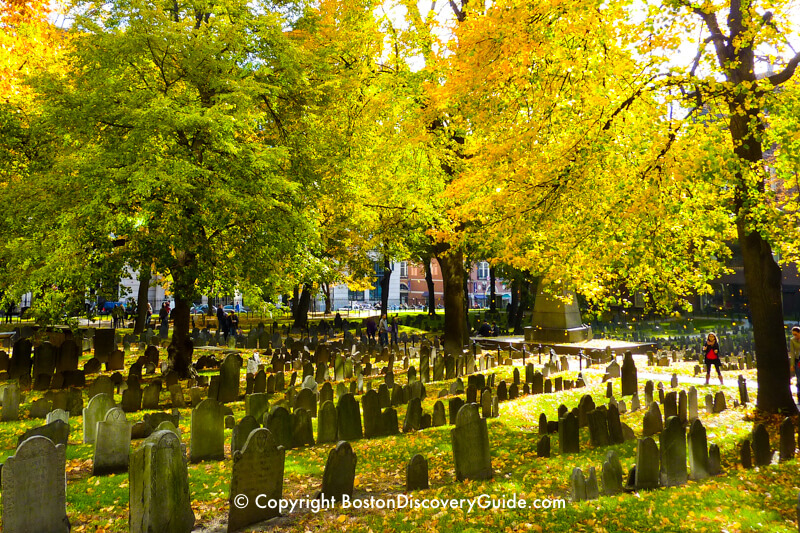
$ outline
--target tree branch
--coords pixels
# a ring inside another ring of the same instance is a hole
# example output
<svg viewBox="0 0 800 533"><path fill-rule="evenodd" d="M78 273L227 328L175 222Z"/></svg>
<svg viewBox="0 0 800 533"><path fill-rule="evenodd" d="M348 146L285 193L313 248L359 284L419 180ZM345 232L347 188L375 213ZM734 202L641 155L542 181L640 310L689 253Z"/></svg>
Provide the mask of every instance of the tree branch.
<svg viewBox="0 0 800 533"><path fill-rule="evenodd" d="M800 60L800 53L798 53L789 61L782 71L776 74L769 76L768 79L772 84L773 86L777 86L789 80L793 75Z"/></svg>

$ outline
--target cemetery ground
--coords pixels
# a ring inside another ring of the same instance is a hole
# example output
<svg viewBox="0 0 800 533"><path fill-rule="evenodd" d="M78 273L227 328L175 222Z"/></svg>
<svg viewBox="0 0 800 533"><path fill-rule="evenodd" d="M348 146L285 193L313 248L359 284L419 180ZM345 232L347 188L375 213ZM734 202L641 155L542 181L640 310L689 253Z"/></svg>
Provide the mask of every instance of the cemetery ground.
<svg viewBox="0 0 800 533"><path fill-rule="evenodd" d="M472 499L485 493L496 501L514 496L526 500L528 508L482 509L344 509L341 505L316 513L303 509L245 529L249 531L280 530L301 532L319 530L387 531L645 531L796 531L800 471L795 457L766 466L744 469L739 461L740 447L758 421L766 423L773 449L777 448L780 417L755 420L755 370L725 371L725 386L699 384L691 378L696 362L678 362L666 367L647 366L647 357L635 357L639 375L638 397L644 399L645 379L663 383L665 393L696 386L700 400L699 417L707 431L708 443L720 446L723 474L679 486L602 496L595 500L571 502L570 475L577 466L585 473L595 466L598 478L608 450L616 450L625 474L636 461L637 439L610 446L591 447L588 427L580 428L580 453L560 454L558 433L551 434L551 457L537 457L540 412L553 422L561 404L572 410L587 393L597 406L608 404L607 383L602 381L605 364L583 371L587 386L543 394L530 394L499 402L499 416L487 418L493 479L484 481L458 481L455 474L450 424L389 436L362 438L350 441L357 459L353 498L365 500L406 494L418 500ZM81 415L71 415L69 440L66 452L67 512L73 531L128 531L129 477L127 472L94 476L92 470L93 444L83 444L83 421ZM232 470L231 448L232 428L225 427L225 459L188 464L189 491L196 531L226 531ZM326 460L334 442L286 450L282 497L292 499L314 498L320 489ZM30 406L45 392L23 391L19 420L0 422L0 463L15 454L18 438L27 430L44 424L44 420L29 417ZM413 455L422 454L428 461L430 489L406 492L406 466ZM430 414L439 399L448 410L448 399L465 393L450 394L456 379L427 382L422 412ZM512 366L501 365L481 372L485 375L495 374L493 391L501 381L512 385L516 368L521 375L520 392L527 376L520 358ZM701 407L704 395L723 391L728 408L719 413L708 413ZM241 367L239 398L228 404L237 423L245 416L245 366ZM639 411L622 413L619 419L641 438L645 405ZM179 408L181 442L190 447L191 407ZM735 378L742 373L748 380L751 402L733 407L739 396ZM379 373L385 363L374 363L372 375L364 378L364 390L377 389L385 377ZM565 499L563 509L531 509L535 499ZM578 378L577 360L572 357L569 370L549 375L567 380ZM405 386L408 380L401 356L394 366L395 382ZM158 411L171 411L173 401L167 388L161 390ZM622 397L620 378L611 378L613 397L630 405L631 396ZM125 373L142 353L135 345L125 356ZM155 409L127 413L128 422L136 422ZM195 358L211 354L221 359L224 350L195 350ZM401 431L408 404L395 405ZM268 395L271 407L282 401L283 391ZM105 371L87 377L87 388L100 376L113 374ZM144 374L142 388L162 374ZM680 380L676 389L671 388L670 377L675 372ZM537 370L543 370L536 356L527 356ZM419 360L413 356L408 363L419 371ZM80 367L92 356L87 352L80 357ZM255 350L240 350L245 361ZM209 377L220 372L216 369L200 372ZM313 433L316 438L318 418L312 418ZM137 449L144 441L132 440L131 449ZM120 405L122 396L115 390L114 401ZM467 386L467 375L459 379ZM297 386L303 373L298 371Z"/></svg>

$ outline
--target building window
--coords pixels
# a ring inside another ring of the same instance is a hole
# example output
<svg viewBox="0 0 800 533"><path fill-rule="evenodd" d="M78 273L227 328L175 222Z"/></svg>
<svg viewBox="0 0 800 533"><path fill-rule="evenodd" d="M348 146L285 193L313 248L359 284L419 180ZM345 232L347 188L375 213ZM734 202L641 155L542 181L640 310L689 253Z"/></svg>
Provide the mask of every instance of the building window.
<svg viewBox="0 0 800 533"><path fill-rule="evenodd" d="M349 294L348 295L349 301L364 301L365 297L364 296L364 290L358 291L349 290Z"/></svg>
<svg viewBox="0 0 800 533"><path fill-rule="evenodd" d="M477 279L482 280L489 279L489 269L490 271L489 263L484 261L480 261L477 266Z"/></svg>
<svg viewBox="0 0 800 533"><path fill-rule="evenodd" d="M408 276L408 265L407 261L402 261L399 266L400 266L399 271L400 278L407 278Z"/></svg>

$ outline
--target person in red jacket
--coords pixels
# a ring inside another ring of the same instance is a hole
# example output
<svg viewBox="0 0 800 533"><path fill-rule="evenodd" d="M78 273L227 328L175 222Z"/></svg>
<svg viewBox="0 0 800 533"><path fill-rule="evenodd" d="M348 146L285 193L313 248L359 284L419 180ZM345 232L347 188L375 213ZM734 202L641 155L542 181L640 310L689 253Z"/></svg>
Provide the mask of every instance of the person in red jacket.
<svg viewBox="0 0 800 533"><path fill-rule="evenodd" d="M715 333L709 333L703 347L704 362L706 367L706 385L709 384L711 366L714 365L716 369L721 385L723 385L723 378L721 372L720 349L717 337L716 337Z"/></svg>

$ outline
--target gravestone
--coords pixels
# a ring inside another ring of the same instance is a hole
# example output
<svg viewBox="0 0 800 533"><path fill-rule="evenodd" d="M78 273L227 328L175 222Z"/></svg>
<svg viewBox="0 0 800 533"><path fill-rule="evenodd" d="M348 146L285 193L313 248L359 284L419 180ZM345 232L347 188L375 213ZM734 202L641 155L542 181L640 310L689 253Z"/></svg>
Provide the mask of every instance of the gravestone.
<svg viewBox="0 0 800 533"><path fill-rule="evenodd" d="M141 446L131 453L129 471L129 532L134 533L151 533L155 532L188 533L193 529L194 521L189 491L188 474L179 438L172 432L163 430L152 433Z"/></svg>
<svg viewBox="0 0 800 533"><path fill-rule="evenodd" d="M69 416L67 412L62 409L55 409L46 415L46 423L49 424L56 420L62 420L65 424L69 424Z"/></svg>
<svg viewBox="0 0 800 533"><path fill-rule="evenodd" d="M17 533L70 532L70 524L66 512L66 447L62 444L55 444L47 438L40 436L33 436L21 443L12 456L7 458L2 469L2 502L3 508L2 521L3 531Z"/></svg>
<svg viewBox="0 0 800 533"><path fill-rule="evenodd" d="M124 369L124 352L120 350L116 349L110 353L106 362L106 371L118 371Z"/></svg>
<svg viewBox="0 0 800 533"><path fill-rule="evenodd" d="M399 424L396 410L392 406L383 411L382 416L382 428L384 433L386 436L399 434Z"/></svg>
<svg viewBox="0 0 800 533"><path fill-rule="evenodd" d="M715 394L713 408L714 413L718 413L723 412L726 408L726 401L724 393L725 392L719 391Z"/></svg>
<svg viewBox="0 0 800 533"><path fill-rule="evenodd" d="M579 467L574 467L570 477L571 496L570 497L572 502L576 503L587 499L586 482L585 476Z"/></svg>
<svg viewBox="0 0 800 533"><path fill-rule="evenodd" d="M747 390L746 379L742 375L738 375L738 388L739 392L740 404L745 405L749 402L749 395Z"/></svg>
<svg viewBox="0 0 800 533"><path fill-rule="evenodd" d="M590 467L588 479L587 477L586 482L586 500L593 500L598 499L599 495L599 491L595 467Z"/></svg>
<svg viewBox="0 0 800 533"><path fill-rule="evenodd" d="M266 417L264 427L268 429L277 443L287 449L292 448L292 419L291 415L287 409L280 405L275 405Z"/></svg>
<svg viewBox="0 0 800 533"><path fill-rule="evenodd" d="M740 446L740 461L744 469L752 468L752 462L751 445L749 439L745 439Z"/></svg>
<svg viewBox="0 0 800 533"><path fill-rule="evenodd" d="M610 442L608 423L607 416L607 409L602 406L587 413L588 426L590 437L590 444L594 447L601 447L608 446Z"/></svg>
<svg viewBox="0 0 800 533"><path fill-rule="evenodd" d="M758 423L753 430L751 440L752 438L752 444L754 464L756 466L765 466L770 464L772 459L772 451L770 446L769 435L765 427L762 423Z"/></svg>
<svg viewBox="0 0 800 533"><path fill-rule="evenodd" d="M671 391L666 393L664 399L664 411L663 416L664 420L674 416L678 416L677 395L675 391Z"/></svg>
<svg viewBox="0 0 800 533"><path fill-rule="evenodd" d="M159 398L162 385L160 381L156 380L147 385L144 389L142 395L142 409L149 410L158 409L159 405Z"/></svg>
<svg viewBox="0 0 800 533"><path fill-rule="evenodd" d="M321 493L321 497L328 499L332 498L336 501L342 501L343 495L352 496L354 486L355 474L357 459L349 442L343 441L339 441L334 449L330 452L324 469Z"/></svg>
<svg viewBox="0 0 800 533"><path fill-rule="evenodd" d="M417 431L421 429L422 408L420 400L417 398L412 398L409 402L407 407L406 416L404 421L403 430L404 433L413 431Z"/></svg>
<svg viewBox="0 0 800 533"><path fill-rule="evenodd" d="M692 421L698 418L698 399L696 387L691 386L688 392L688 421Z"/></svg>
<svg viewBox="0 0 800 533"><path fill-rule="evenodd" d="M251 415L245 415L240 421L232 430L231 439L231 452L232 454L243 449L252 431L259 428L260 425L255 417Z"/></svg>
<svg viewBox="0 0 800 533"><path fill-rule="evenodd" d="M796 442L795 439L794 426L791 419L787 417L781 422L779 429L779 456L781 462L794 458Z"/></svg>
<svg viewBox="0 0 800 533"><path fill-rule="evenodd" d="M406 491L409 492L415 490L425 490L429 488L428 471L428 464L426 459L421 454L417 454L412 457L407 466L406 471Z"/></svg>
<svg viewBox="0 0 800 533"><path fill-rule="evenodd" d="M647 437L653 435L660 433L663 429L662 415L661 414L658 403L654 401L650 403L647 414L646 412L643 419L643 436Z"/></svg>
<svg viewBox="0 0 800 533"><path fill-rule="evenodd" d="M445 412L444 405L439 399L433 406L432 426L437 427L442 426L447 424L446 416Z"/></svg>
<svg viewBox="0 0 800 533"><path fill-rule="evenodd" d="M337 406L338 440L352 441L363 437L360 408L353 394L347 393L340 398Z"/></svg>
<svg viewBox="0 0 800 533"><path fill-rule="evenodd" d="M708 460L707 437L706 430L699 419L695 419L691 424L688 435L688 445L690 472L690 479L697 480L705 479L709 475Z"/></svg>
<svg viewBox="0 0 800 533"><path fill-rule="evenodd" d="M672 416L667 418L664 430L661 433L660 440L661 462L661 482L662 486L676 486L685 484L688 478L687 474L686 459L686 438L685 431L681 422L677 416Z"/></svg>
<svg viewBox="0 0 800 533"><path fill-rule="evenodd" d="M98 422L93 459L93 475L97 476L107 474L128 471L129 462L131 435L131 426L126 420L124 411L117 406L108 410L103 421Z"/></svg>
<svg viewBox="0 0 800 533"><path fill-rule="evenodd" d="M660 469L660 462L659 449L652 437L647 437L638 440L636 460L636 466L635 487L638 489L648 489L659 487Z"/></svg>
<svg viewBox="0 0 800 533"><path fill-rule="evenodd" d="M620 419L620 413L616 405L610 405L607 410L607 418L609 438L609 444L621 444L625 441L625 437L623 431Z"/></svg>
<svg viewBox="0 0 800 533"><path fill-rule="evenodd" d="M112 398L107 394L102 393L95 396L88 402L87 406L83 411L83 425L84 435L83 442L86 444L92 444L95 442L96 430L96 426L98 422L105 420L106 412L116 406Z"/></svg>
<svg viewBox="0 0 800 533"><path fill-rule="evenodd" d="M636 366L632 354L629 350L623 358L623 363L621 369L621 392L622 396L632 395L636 394L638 385L638 376Z"/></svg>
<svg viewBox="0 0 800 533"><path fill-rule="evenodd" d="M571 411L564 416L560 418L558 422L559 446L561 454L576 453L580 453L580 443L579 434L578 415L573 411Z"/></svg>
<svg viewBox="0 0 800 533"><path fill-rule="evenodd" d="M192 409L191 415L190 454L190 462L194 463L206 460L224 460L224 432L225 426L222 405L213 399L204 399L199 405Z"/></svg>
<svg viewBox="0 0 800 533"><path fill-rule="evenodd" d="M312 418L315 418L317 414L317 401L315 393L310 388L301 388L294 400L294 404L293 411L301 408L306 410Z"/></svg>
<svg viewBox="0 0 800 533"><path fill-rule="evenodd" d="M449 425L454 425L455 423L458 411L465 405L464 399L460 397L456 397L448 399Z"/></svg>
<svg viewBox="0 0 800 533"><path fill-rule="evenodd" d="M336 408L331 400L323 401L319 410L317 422L318 431L317 436L317 444L332 442L336 442L338 433L337 414Z"/></svg>
<svg viewBox="0 0 800 533"><path fill-rule="evenodd" d="M617 454L615 450L610 450L606 453L606 457L602 467L603 491L603 495L615 495L622 492L623 478L623 474L622 467Z"/></svg>
<svg viewBox="0 0 800 533"><path fill-rule="evenodd" d="M363 411L363 422L364 438L370 438L382 435L382 416L380 398L379 393L374 390L368 390L362 397L361 404ZM382 383L382 387L386 388Z"/></svg>
<svg viewBox="0 0 800 533"><path fill-rule="evenodd" d="M306 409L298 408L292 414L292 447L296 448L308 445L314 446L313 428L311 415Z"/></svg>
<svg viewBox="0 0 800 533"><path fill-rule="evenodd" d="M456 477L460 482L465 479L480 480L491 479L493 476L486 420L481 418L476 404L465 404L457 414L455 427L451 432L452 446L456 473Z"/></svg>
<svg viewBox="0 0 800 533"><path fill-rule="evenodd" d="M19 419L20 389L18 384L13 382L8 384L3 388L2 395L2 411L0 411L0 418L4 421L13 421Z"/></svg>
<svg viewBox="0 0 800 533"><path fill-rule="evenodd" d="M549 458L551 450L551 444L549 435L546 434L541 436L537 443L537 457L544 458Z"/></svg>
<svg viewBox="0 0 800 533"><path fill-rule="evenodd" d="M68 423L60 419L55 419L42 426L36 427L28 430L18 439L17 446L21 445L27 439L34 436L40 436L50 439L55 445L62 444L67 447L70 430Z"/></svg>
<svg viewBox="0 0 800 533"><path fill-rule="evenodd" d="M223 361L220 367L218 397L215 399L221 403L236 402L239 398L240 376L240 372L242 365L242 358L237 354L229 354Z"/></svg>
<svg viewBox="0 0 800 533"><path fill-rule="evenodd" d="M94 339L94 357L102 363L107 361L112 352L116 349L115 330L101 328L95 330Z"/></svg>
<svg viewBox="0 0 800 533"><path fill-rule="evenodd" d="M253 394L245 396L245 411L246 415L253 416L256 421L262 421L264 414L269 413L269 406L270 408L268 397L266 393L253 393ZM242 447L246 440L245 436L242 443Z"/></svg>
<svg viewBox="0 0 800 533"><path fill-rule="evenodd" d="M249 434L242 449L233 453L233 463L231 479L228 524L228 531L234 531L264 520L279 516L279 509L271 508L267 505L255 505L260 494L265 501L282 499L285 458L285 449L278 443L267 429L257 428ZM241 508L235 504L235 498L244 495L248 504Z"/></svg>

